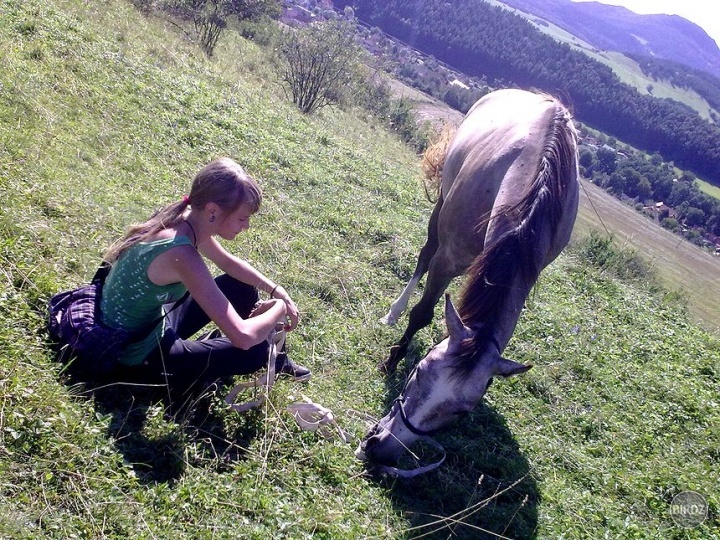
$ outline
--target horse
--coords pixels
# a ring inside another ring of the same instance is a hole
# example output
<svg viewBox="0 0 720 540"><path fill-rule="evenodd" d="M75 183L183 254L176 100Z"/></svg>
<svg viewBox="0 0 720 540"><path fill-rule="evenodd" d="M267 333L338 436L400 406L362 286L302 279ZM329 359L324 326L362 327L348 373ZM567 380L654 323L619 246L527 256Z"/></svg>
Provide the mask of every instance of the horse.
<svg viewBox="0 0 720 540"><path fill-rule="evenodd" d="M577 214L579 190L577 136L570 112L559 100L547 94L517 89L494 90L476 102L466 115L448 147L443 166L439 196L429 222L427 240L420 252L413 276L385 318L390 322L396 321L421 277L428 271L428 280L422 297L410 314L408 326L400 341L393 348L384 368L392 373L415 333L431 322L435 305L453 278L464 272L468 273L457 310L447 293L445 297L445 318L448 334L416 365L387 415L367 432L356 453L359 458L389 464L396 462L407 447L476 407L494 376L510 377L526 371L532 367L502 357L502 353L511 338L527 296L543 270L568 244Z"/></svg>

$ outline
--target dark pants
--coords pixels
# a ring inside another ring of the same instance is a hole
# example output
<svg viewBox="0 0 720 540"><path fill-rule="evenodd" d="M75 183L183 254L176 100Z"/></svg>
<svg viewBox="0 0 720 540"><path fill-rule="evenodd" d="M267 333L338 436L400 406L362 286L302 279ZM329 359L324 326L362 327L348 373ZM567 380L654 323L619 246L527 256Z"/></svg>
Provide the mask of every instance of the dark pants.
<svg viewBox="0 0 720 540"><path fill-rule="evenodd" d="M248 374L258 371L267 365L270 345L265 341L247 350L235 347L226 336L210 339L194 340L188 339L201 330L209 323L210 319L190 295L167 315L165 322L166 330L159 347L147 357L142 369L157 382L166 383L175 390L183 390L207 386L218 380L235 375ZM258 290L223 273L214 280L241 317L247 318L259 299Z"/></svg>

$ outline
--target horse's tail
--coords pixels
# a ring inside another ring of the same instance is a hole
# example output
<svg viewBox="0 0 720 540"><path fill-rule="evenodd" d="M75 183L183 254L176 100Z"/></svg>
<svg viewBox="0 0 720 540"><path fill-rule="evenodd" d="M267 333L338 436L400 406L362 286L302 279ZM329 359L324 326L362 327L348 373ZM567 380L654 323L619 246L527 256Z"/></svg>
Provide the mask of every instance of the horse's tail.
<svg viewBox="0 0 720 540"><path fill-rule="evenodd" d="M445 124L439 135L428 147L423 154L421 163L424 176L423 181L426 196L429 201L434 203L438 200L441 184L442 172L449 145L455 134L456 128L449 124Z"/></svg>
<svg viewBox="0 0 720 540"><path fill-rule="evenodd" d="M511 207L493 213L492 219L509 220L508 230L488 246L473 262L468 271L468 277L458 307L459 314L466 323L490 321L501 311L509 289L519 274L526 284L534 284L543 267L547 253L538 252L539 236L548 234L551 239L555 238L577 174L577 136L568 111L558 102L555 114L547 132L543 151L534 180L520 201Z"/></svg>

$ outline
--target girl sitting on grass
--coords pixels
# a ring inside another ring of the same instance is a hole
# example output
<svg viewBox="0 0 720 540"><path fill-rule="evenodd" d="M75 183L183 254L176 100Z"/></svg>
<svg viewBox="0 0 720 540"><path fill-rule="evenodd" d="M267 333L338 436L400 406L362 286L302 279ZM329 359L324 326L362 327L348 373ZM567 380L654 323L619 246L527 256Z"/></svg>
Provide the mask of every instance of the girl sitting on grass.
<svg viewBox="0 0 720 540"><path fill-rule="evenodd" d="M262 193L257 183L231 158L218 158L202 168L194 178L189 197L164 207L144 223L131 227L125 236L111 247L104 258L113 265L103 287L101 314L103 322L109 326L133 331L145 328L171 309L187 290L190 294L164 318L145 339L128 345L121 353L118 362L124 367L119 371L166 382L172 388L184 390L199 385L206 386L223 377L252 373L266 366L269 352L267 339L272 329L280 322L286 332L295 329L298 323L298 310L287 291L245 261L227 252L215 237L231 240L250 226L250 217L260 209ZM309 370L292 362L283 350L277 355L276 372L303 382L311 377ZM210 322L214 322L222 333L214 332L198 340L189 339ZM210 260L225 273L214 279L202 256ZM271 295L269 300L259 301L259 289Z"/></svg>

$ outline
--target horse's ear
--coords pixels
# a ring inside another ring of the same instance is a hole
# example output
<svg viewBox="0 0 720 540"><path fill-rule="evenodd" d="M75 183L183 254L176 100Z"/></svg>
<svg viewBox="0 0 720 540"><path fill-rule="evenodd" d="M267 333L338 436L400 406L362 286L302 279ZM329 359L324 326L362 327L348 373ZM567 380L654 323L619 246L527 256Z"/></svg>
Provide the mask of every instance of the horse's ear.
<svg viewBox="0 0 720 540"><path fill-rule="evenodd" d="M495 375L498 375L504 377L508 377L526 372L534 366L519 363L502 357L498 357L493 370Z"/></svg>
<svg viewBox="0 0 720 540"><path fill-rule="evenodd" d="M458 343L470 336L471 332L463 323L459 315L452 302L448 293L445 293L445 320L451 343Z"/></svg>

